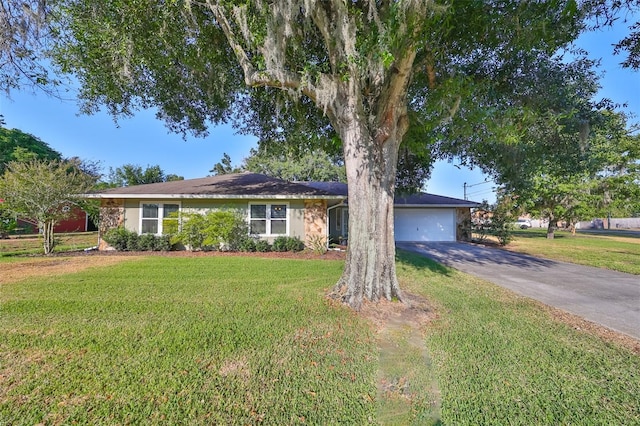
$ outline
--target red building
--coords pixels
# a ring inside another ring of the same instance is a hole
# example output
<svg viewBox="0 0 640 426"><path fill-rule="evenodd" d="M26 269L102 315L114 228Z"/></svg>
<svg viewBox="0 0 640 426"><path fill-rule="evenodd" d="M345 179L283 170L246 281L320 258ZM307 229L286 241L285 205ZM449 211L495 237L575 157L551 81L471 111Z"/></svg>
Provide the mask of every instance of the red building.
<svg viewBox="0 0 640 426"><path fill-rule="evenodd" d="M72 207L73 211L72 215L67 219L60 222L54 228L54 233L85 232L92 231L96 231L97 229L96 225L89 218L85 211L77 207ZM21 230L21 233L30 234L38 233L38 226L36 221L20 218L17 221L17 228Z"/></svg>

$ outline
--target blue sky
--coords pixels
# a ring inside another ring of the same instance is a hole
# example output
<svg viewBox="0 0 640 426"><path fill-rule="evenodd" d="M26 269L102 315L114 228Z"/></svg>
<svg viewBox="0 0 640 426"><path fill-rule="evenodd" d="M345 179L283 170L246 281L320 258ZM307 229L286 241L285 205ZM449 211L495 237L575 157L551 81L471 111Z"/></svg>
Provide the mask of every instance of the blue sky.
<svg viewBox="0 0 640 426"><path fill-rule="evenodd" d="M234 164L240 164L251 148L256 146L256 137L237 135L230 126L221 126L210 129L210 135L206 138L188 138L184 140L181 135L169 133L161 121L156 120L154 111L140 111L132 119L120 119L117 124L106 112L88 116L78 114L79 109L75 101L61 101L42 94L14 91L10 99L0 95L0 114L4 116L7 128L16 128L36 136L66 157L76 156L89 160L100 161L104 172L127 163L137 164L143 166L158 164L165 172L183 176L187 179L206 176L215 163L221 159L224 152L230 155ZM601 69L604 73L600 95L611 99L615 102L629 104L625 110L636 115L634 121L640 121L640 73L623 69L619 64L622 58L613 56L611 44L628 34L627 26L621 23L614 28L585 34L578 41L578 45L590 52L590 57L602 59ZM465 182L470 186L467 191L470 200L479 201L483 199L494 200L491 183L484 183L487 178L478 170L471 170L440 161L435 167L431 179L427 184L427 191L436 194L463 198L463 187Z"/></svg>

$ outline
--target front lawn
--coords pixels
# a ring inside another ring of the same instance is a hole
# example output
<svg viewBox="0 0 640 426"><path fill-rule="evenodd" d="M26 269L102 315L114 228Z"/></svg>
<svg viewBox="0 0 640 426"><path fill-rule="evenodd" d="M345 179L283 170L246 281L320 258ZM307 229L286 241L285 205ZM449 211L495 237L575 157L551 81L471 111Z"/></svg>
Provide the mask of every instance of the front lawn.
<svg viewBox="0 0 640 426"><path fill-rule="evenodd" d="M413 383L392 365L383 366L395 379L387 378L389 386L415 391L416 383L423 383L423 394L411 401L410 413L393 418L380 403L378 339L369 320L323 298L326 290L335 282L342 269L342 261L274 259L206 256L199 257L151 256L65 275L41 277L0 285L0 424L377 424L425 424L425 418L437 424L439 415L444 424L640 424L640 357L629 350L558 322L540 305L495 286L413 255L401 253L397 267L402 287L427 297L439 317L425 328L427 357L411 355L428 375ZM437 383L427 379L432 369Z"/></svg>
<svg viewBox="0 0 640 426"><path fill-rule="evenodd" d="M326 423L364 423L374 415L376 354L372 333L365 321L348 310L325 302L322 292L338 278L343 263L336 261L288 261L235 257L182 258L157 256L74 274L2 285L0 328L0 424L202 424L253 424L264 421L270 424Z"/></svg>
<svg viewBox="0 0 640 426"><path fill-rule="evenodd" d="M43 239L41 235L33 234L35 235L13 235L9 238L4 239L0 239L0 258L8 256L39 254L43 254ZM61 233L55 234L56 244L54 252L58 253L62 252L77 251L96 246L98 242L98 232L76 232L74 233Z"/></svg>
<svg viewBox="0 0 640 426"><path fill-rule="evenodd" d="M635 347L636 353L615 343L607 343L587 332L557 321L543 305L482 280L439 265L418 255L404 253L398 266L402 287L424 296L435 304L441 315L427 330L427 345L437 365L436 370L442 394L442 417L445 424L468 425L495 424L640 424L640 341Z"/></svg>
<svg viewBox="0 0 640 426"><path fill-rule="evenodd" d="M591 266L605 268L633 274L640 275L640 238L606 235L578 234L574 235L567 231L555 231L555 239L547 240L545 229L530 229L514 231L515 240L508 245L508 249L540 257Z"/></svg>

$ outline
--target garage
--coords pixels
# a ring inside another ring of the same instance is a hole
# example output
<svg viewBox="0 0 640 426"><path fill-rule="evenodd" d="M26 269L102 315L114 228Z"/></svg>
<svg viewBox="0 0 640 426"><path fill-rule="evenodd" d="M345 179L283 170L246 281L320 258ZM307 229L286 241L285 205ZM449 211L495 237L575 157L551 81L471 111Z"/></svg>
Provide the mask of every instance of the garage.
<svg viewBox="0 0 640 426"><path fill-rule="evenodd" d="M400 208L396 207L394 224L396 241L456 241L456 235L455 208Z"/></svg>
<svg viewBox="0 0 640 426"><path fill-rule="evenodd" d="M443 242L465 241L471 238L471 209L480 206L477 202L421 192L409 194L397 194L394 198L394 216L395 242L418 242L422 241ZM328 223L327 230L329 239L335 241L347 241L349 220L348 207L348 200L328 207L327 212ZM338 182L313 182L306 185L332 193L344 196L348 196L347 184Z"/></svg>

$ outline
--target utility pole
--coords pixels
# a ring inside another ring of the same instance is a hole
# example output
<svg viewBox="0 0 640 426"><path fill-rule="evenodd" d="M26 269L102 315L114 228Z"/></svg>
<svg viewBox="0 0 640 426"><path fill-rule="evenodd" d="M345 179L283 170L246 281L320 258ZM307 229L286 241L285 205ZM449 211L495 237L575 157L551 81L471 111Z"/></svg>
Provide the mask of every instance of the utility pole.
<svg viewBox="0 0 640 426"><path fill-rule="evenodd" d="M491 181L485 180L485 181L470 185L465 182L464 182L463 186L464 196L464 200L468 200L468 196L467 189L473 187L490 183L492 183Z"/></svg>

